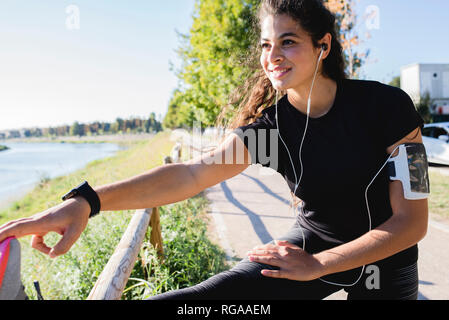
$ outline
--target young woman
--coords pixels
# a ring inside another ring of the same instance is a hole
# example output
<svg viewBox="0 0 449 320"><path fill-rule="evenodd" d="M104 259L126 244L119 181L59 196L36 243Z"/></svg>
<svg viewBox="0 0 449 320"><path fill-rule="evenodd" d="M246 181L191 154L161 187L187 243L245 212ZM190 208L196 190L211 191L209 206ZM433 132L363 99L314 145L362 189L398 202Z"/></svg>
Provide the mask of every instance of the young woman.
<svg viewBox="0 0 449 320"><path fill-rule="evenodd" d="M281 239L249 251L247 258L228 271L219 274L193 287L166 293L152 298L157 299L321 299L343 288L349 293L349 299L416 299L418 294L417 244L426 234L428 213L427 200L406 200L401 181L390 181L386 170L381 170L392 153L405 143L422 143L420 128L423 124L410 99L403 91L377 82L349 80L345 77L342 50L335 29L335 18L319 0L263 0L259 12L260 42L260 72L256 72L251 89L243 99L240 111L230 127L235 130L212 152L184 163L162 166L140 176L94 189L103 211L156 207L184 200L245 170L251 162L270 166L259 160L259 154L241 133L271 129L278 131L277 167L272 167L284 176L293 193L302 201L301 212L292 228ZM66 253L87 225L92 206L84 197L76 196L53 208L29 218L10 222L0 228L0 241L9 236L32 235L33 247L53 257ZM211 160L235 150L245 150L245 164L238 164L235 156L233 164L216 164ZM61 241L53 248L46 247L42 237L51 230L63 234Z"/></svg>

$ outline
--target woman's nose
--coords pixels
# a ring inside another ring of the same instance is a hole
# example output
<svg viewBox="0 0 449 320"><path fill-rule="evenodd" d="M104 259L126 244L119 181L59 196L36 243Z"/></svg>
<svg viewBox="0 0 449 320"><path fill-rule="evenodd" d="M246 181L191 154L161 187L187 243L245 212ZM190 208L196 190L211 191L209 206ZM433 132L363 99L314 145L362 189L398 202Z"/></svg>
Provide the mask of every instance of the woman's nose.
<svg viewBox="0 0 449 320"><path fill-rule="evenodd" d="M273 45L269 53L268 59L270 63L275 64L279 64L283 59L284 58L280 49L275 45Z"/></svg>

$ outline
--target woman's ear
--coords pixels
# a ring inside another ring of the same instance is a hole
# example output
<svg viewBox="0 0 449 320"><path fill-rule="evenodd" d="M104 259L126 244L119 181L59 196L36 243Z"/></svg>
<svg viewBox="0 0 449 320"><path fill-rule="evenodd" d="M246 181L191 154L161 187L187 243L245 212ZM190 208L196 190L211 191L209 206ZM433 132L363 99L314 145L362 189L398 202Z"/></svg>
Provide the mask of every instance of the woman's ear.
<svg viewBox="0 0 449 320"><path fill-rule="evenodd" d="M319 41L320 45L320 48L324 51L323 53L322 60L326 59L330 52L332 48L332 35L329 33L328 33Z"/></svg>

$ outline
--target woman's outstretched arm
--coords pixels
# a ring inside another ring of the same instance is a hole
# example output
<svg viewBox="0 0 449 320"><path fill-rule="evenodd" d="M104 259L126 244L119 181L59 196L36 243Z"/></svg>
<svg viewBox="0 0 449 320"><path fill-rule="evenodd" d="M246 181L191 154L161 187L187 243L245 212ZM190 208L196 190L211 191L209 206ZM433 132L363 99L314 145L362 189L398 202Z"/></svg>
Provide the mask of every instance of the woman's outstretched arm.
<svg viewBox="0 0 449 320"><path fill-rule="evenodd" d="M246 148L237 135L231 134L213 151L180 164L169 164L155 168L150 171L123 181L95 188L100 199L102 211L110 211L152 208L182 201L192 197L206 189L232 177L240 173L246 169L251 160ZM246 161L238 161L237 151L245 156Z"/></svg>
<svg viewBox="0 0 449 320"><path fill-rule="evenodd" d="M238 136L232 133L213 151L184 163L164 165L137 176L110 184L94 188L100 199L101 211L110 211L152 208L178 202L192 197L207 188L232 177L245 170L251 162L248 151ZM75 197L45 211L26 218L15 220L0 226L0 242L9 237L18 238L32 234L32 247L48 255L53 258L68 252L84 230L88 222L91 209L87 201L81 197ZM43 237L50 232L57 232L63 236L53 248L48 247L44 242ZM245 161L237 161L236 153L244 155ZM225 159L228 161L219 161L215 159ZM230 158L225 155L234 155Z"/></svg>

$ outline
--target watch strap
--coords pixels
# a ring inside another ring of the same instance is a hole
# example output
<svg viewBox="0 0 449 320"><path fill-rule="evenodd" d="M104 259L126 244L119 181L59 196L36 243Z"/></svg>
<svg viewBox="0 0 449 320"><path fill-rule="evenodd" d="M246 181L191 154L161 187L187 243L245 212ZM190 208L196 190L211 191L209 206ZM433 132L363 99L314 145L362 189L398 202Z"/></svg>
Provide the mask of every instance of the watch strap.
<svg viewBox="0 0 449 320"><path fill-rule="evenodd" d="M84 198L89 204L91 208L90 218L95 216L100 212L101 208L100 200L97 194L90 186L87 181L85 181L62 197L62 200L65 201L76 196L80 196Z"/></svg>

